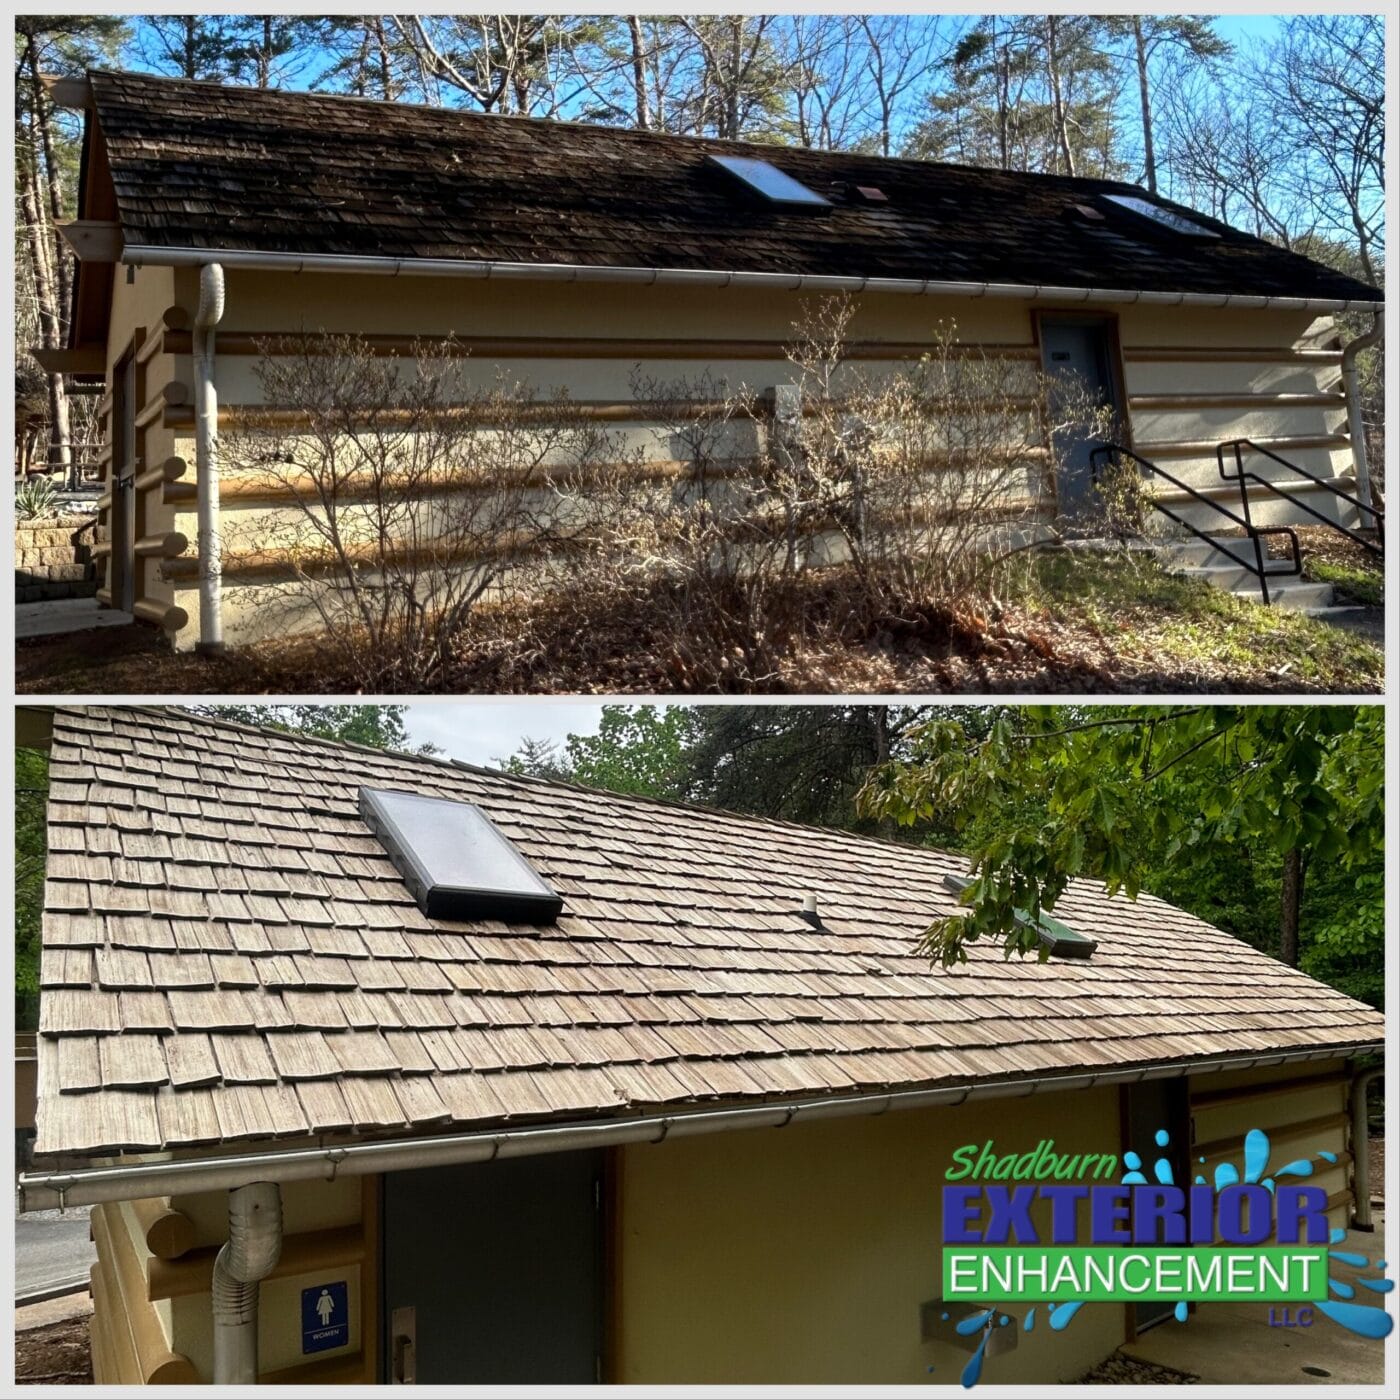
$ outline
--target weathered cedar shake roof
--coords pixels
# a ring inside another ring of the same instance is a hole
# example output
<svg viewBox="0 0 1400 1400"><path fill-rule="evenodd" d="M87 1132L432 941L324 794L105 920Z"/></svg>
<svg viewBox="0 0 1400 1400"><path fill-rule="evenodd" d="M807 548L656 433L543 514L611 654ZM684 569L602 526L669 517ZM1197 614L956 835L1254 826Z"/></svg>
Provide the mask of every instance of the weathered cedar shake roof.
<svg viewBox="0 0 1400 1400"><path fill-rule="evenodd" d="M177 711L68 709L54 719L40 1022L38 1152L67 1154L348 1132L376 1135L707 1102L933 1084L1380 1041L1380 1015L1155 898L1112 902L1086 883L1067 895L1056 914L1100 941L1091 961L1005 961L995 948L976 946L969 968L937 971L912 950L919 933L951 902L941 878L962 862L932 850L627 797L221 723ZM431 921L421 914L356 807L360 784L477 801L566 900L554 927ZM817 894L825 933L797 916L806 892Z"/></svg>
<svg viewBox="0 0 1400 1400"><path fill-rule="evenodd" d="M1129 184L699 139L283 91L266 91L99 71L91 75L97 121L105 140L124 237L132 245L620 267L656 267L1160 291L1382 300L1380 291L1189 210L1190 217L1220 233L1218 240L1159 233L1097 199L1105 193L1146 193ZM753 197L704 157L725 152L756 154L821 194L843 186L830 210L782 209ZM1086 222L1073 208L1088 202L1108 215L1101 224ZM889 202L869 205L856 194L857 185L882 189Z"/></svg>

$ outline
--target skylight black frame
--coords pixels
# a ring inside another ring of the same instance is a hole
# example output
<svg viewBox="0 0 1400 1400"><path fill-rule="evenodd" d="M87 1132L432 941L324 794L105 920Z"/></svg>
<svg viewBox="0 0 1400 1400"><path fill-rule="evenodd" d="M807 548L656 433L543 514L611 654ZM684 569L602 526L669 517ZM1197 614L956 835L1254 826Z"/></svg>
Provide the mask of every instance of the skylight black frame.
<svg viewBox="0 0 1400 1400"><path fill-rule="evenodd" d="M816 210L833 208L833 202L825 196L811 189L796 178L760 157L707 154L706 162L743 186L751 195L766 202L783 208ZM753 168L768 172L777 177L780 188L788 187L801 192L801 197L785 197L774 192L744 172Z"/></svg>
<svg viewBox="0 0 1400 1400"><path fill-rule="evenodd" d="M381 842L422 912L428 917L449 921L488 919L535 925L553 924L563 909L563 898L545 881L478 805L464 800L435 797L409 791L360 787L358 796L360 816ZM490 857L499 875L492 880L487 872L479 883L466 881L460 873L449 879L446 871L431 868L407 827L406 804L444 809L436 814L439 822L454 817L463 825L462 839L469 841L474 833L491 843ZM503 865L508 878L498 878Z"/></svg>
<svg viewBox="0 0 1400 1400"><path fill-rule="evenodd" d="M1112 213L1129 216L1140 227L1149 228L1161 234L1199 241L1219 241L1222 236L1219 231L1208 227L1193 212L1184 212L1164 205L1142 194L1107 192L1100 195L1100 202L1108 206Z"/></svg>

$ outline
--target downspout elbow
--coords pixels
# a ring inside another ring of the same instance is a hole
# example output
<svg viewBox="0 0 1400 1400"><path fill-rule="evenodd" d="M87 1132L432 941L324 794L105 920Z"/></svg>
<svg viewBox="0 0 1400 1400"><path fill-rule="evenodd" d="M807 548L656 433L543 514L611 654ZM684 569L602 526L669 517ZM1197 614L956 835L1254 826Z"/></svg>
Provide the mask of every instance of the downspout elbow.
<svg viewBox="0 0 1400 1400"><path fill-rule="evenodd" d="M200 296L193 327L192 345L194 374L199 580L199 651L216 652L223 650L222 621L222 546L219 521L220 499L217 430L218 404L214 380L216 326L223 317L225 305L225 281L222 265L210 262L200 268Z"/></svg>
<svg viewBox="0 0 1400 1400"><path fill-rule="evenodd" d="M258 1361L258 1313L260 1281L271 1273L280 1259L283 1229L280 1186L272 1182L259 1182L229 1191L229 1237L216 1256L211 1287L214 1330L214 1384L256 1385Z"/></svg>
<svg viewBox="0 0 1400 1400"><path fill-rule="evenodd" d="M1384 328L1383 313L1374 310L1371 328L1352 339L1342 350L1341 371L1358 498L1366 508L1372 506L1371 482L1361 406L1357 359L1361 351L1378 344L1382 337ZM1371 517L1367 516L1360 524L1366 525Z"/></svg>

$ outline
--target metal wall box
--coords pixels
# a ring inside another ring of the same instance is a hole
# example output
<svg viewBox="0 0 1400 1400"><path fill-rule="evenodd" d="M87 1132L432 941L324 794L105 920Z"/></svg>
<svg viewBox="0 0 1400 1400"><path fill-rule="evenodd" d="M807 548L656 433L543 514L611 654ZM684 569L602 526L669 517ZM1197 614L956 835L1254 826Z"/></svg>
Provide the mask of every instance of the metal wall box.
<svg viewBox="0 0 1400 1400"><path fill-rule="evenodd" d="M550 924L562 910L563 900L533 869L484 812L475 804L398 791L363 788L359 790L359 813L382 843L424 915L447 920L494 919L515 923Z"/></svg>

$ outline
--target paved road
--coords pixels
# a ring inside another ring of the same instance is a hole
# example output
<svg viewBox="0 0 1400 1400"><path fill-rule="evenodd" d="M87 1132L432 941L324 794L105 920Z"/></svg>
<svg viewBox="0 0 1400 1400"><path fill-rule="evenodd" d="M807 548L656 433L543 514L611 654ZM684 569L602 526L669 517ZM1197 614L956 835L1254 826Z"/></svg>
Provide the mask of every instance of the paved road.
<svg viewBox="0 0 1400 1400"><path fill-rule="evenodd" d="M88 1208L74 1208L64 1212L44 1211L16 1217L16 1296L25 1296L70 1280L86 1280L96 1254L89 1237Z"/></svg>

